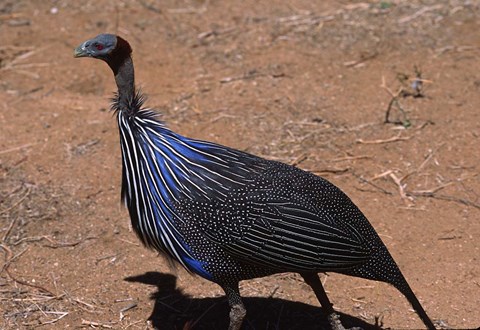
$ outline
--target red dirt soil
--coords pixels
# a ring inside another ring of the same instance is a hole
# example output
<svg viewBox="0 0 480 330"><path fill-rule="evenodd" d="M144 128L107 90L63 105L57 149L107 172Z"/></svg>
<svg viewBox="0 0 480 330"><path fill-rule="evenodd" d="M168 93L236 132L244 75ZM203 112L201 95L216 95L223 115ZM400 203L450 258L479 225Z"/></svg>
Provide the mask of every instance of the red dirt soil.
<svg viewBox="0 0 480 330"><path fill-rule="evenodd" d="M0 277L0 329L112 328L117 329L223 329L228 325L228 307L220 287L177 268L174 272L163 258L141 246L131 229L127 212L120 205L121 163L117 125L108 107L115 85L109 68L99 61L73 58L73 50L79 43L102 32L119 33L133 45L138 86L149 96L148 105L157 109L171 128L186 136L213 141L303 168L323 176L346 192L370 220L386 244L426 310L439 327L472 328L480 326L480 213L479 149L480 141L480 4L475 1L253 1L65 1L8 1L0 1L0 251L3 256ZM240 283L247 309L246 329L318 329L327 325L315 296L297 274L280 274ZM347 326L361 326L369 330L377 322L386 328L419 328L424 326L401 293L386 284L333 274L322 275L328 295ZM421 77L423 97L413 97L412 81ZM383 123L391 102L390 119L397 124Z"/></svg>

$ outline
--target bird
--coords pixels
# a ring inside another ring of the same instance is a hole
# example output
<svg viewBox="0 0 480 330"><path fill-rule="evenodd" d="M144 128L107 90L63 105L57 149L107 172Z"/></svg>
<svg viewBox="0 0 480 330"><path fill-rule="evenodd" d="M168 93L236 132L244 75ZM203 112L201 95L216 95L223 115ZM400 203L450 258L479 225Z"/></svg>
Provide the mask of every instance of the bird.
<svg viewBox="0 0 480 330"><path fill-rule="evenodd" d="M366 217L344 192L324 178L294 166L271 160L215 143L186 137L169 129L156 110L144 106L147 97L136 88L131 45L119 35L105 33L83 42L74 51L74 57L88 57L105 61L113 72L118 90L113 97L111 107L118 123L122 161L122 200L128 210L134 231L146 247L156 250L191 273L218 284L224 290L229 306L229 330L239 330L247 314L239 290L240 281L288 272L299 273L312 289L326 315L332 329L340 330L344 328L327 295L317 273L334 272L370 280L385 282L392 285L404 295L428 329L436 328L417 298L386 247Z"/></svg>

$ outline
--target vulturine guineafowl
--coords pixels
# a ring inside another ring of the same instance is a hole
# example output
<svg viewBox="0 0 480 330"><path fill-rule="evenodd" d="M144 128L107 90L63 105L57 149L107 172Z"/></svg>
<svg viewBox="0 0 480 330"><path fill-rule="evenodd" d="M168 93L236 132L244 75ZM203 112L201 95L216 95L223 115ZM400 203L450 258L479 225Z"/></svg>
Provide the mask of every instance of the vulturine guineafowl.
<svg viewBox="0 0 480 330"><path fill-rule="evenodd" d="M435 328L385 246L365 216L341 190L323 178L289 165L265 159L218 144L186 138L168 129L153 110L143 107L144 96L135 90L132 50L128 42L120 37L112 34L102 34L81 44L74 52L74 57L90 57L104 60L113 71L118 89L112 107L117 116L123 164L122 183L122 198L128 208L134 230L145 245L159 251L180 264L188 270L220 285L226 293L230 307L230 330L240 329L246 312L239 293L238 281L284 272L297 272L311 286L328 317L333 329L343 328L319 280L317 272L334 272L389 283L398 289L408 300L429 330Z"/></svg>

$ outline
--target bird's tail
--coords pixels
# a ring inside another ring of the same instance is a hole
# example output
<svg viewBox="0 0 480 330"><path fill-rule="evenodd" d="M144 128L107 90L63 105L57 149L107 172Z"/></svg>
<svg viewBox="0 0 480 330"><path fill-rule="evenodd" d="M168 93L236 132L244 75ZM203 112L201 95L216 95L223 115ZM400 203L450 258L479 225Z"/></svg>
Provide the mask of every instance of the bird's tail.
<svg viewBox="0 0 480 330"><path fill-rule="evenodd" d="M373 280L385 282L392 285L396 288L406 297L425 325L430 330L434 330L435 326L427 314L414 293L393 258L385 247L376 252L376 253L368 262L354 269L350 274L355 276Z"/></svg>
<svg viewBox="0 0 480 330"><path fill-rule="evenodd" d="M407 299L410 303L427 328L430 330L435 330L435 327L433 323L425 311L414 293L399 270L399 274L403 279L404 284L400 287L395 286Z"/></svg>

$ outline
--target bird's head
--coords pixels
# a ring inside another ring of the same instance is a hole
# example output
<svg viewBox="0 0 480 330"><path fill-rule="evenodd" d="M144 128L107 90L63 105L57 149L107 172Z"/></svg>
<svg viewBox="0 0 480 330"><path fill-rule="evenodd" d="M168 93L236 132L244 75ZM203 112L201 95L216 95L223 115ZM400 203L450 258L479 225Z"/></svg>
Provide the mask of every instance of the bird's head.
<svg viewBox="0 0 480 330"><path fill-rule="evenodd" d="M102 59L106 59L109 55L113 53L117 45L117 36L112 34L100 34L94 38L86 41L77 47L74 51L74 57L89 57Z"/></svg>
<svg viewBox="0 0 480 330"><path fill-rule="evenodd" d="M101 34L80 44L74 51L74 57L89 57L103 60L108 63L115 72L119 65L121 65L125 60L131 56L132 50L128 42L119 36L111 34Z"/></svg>

